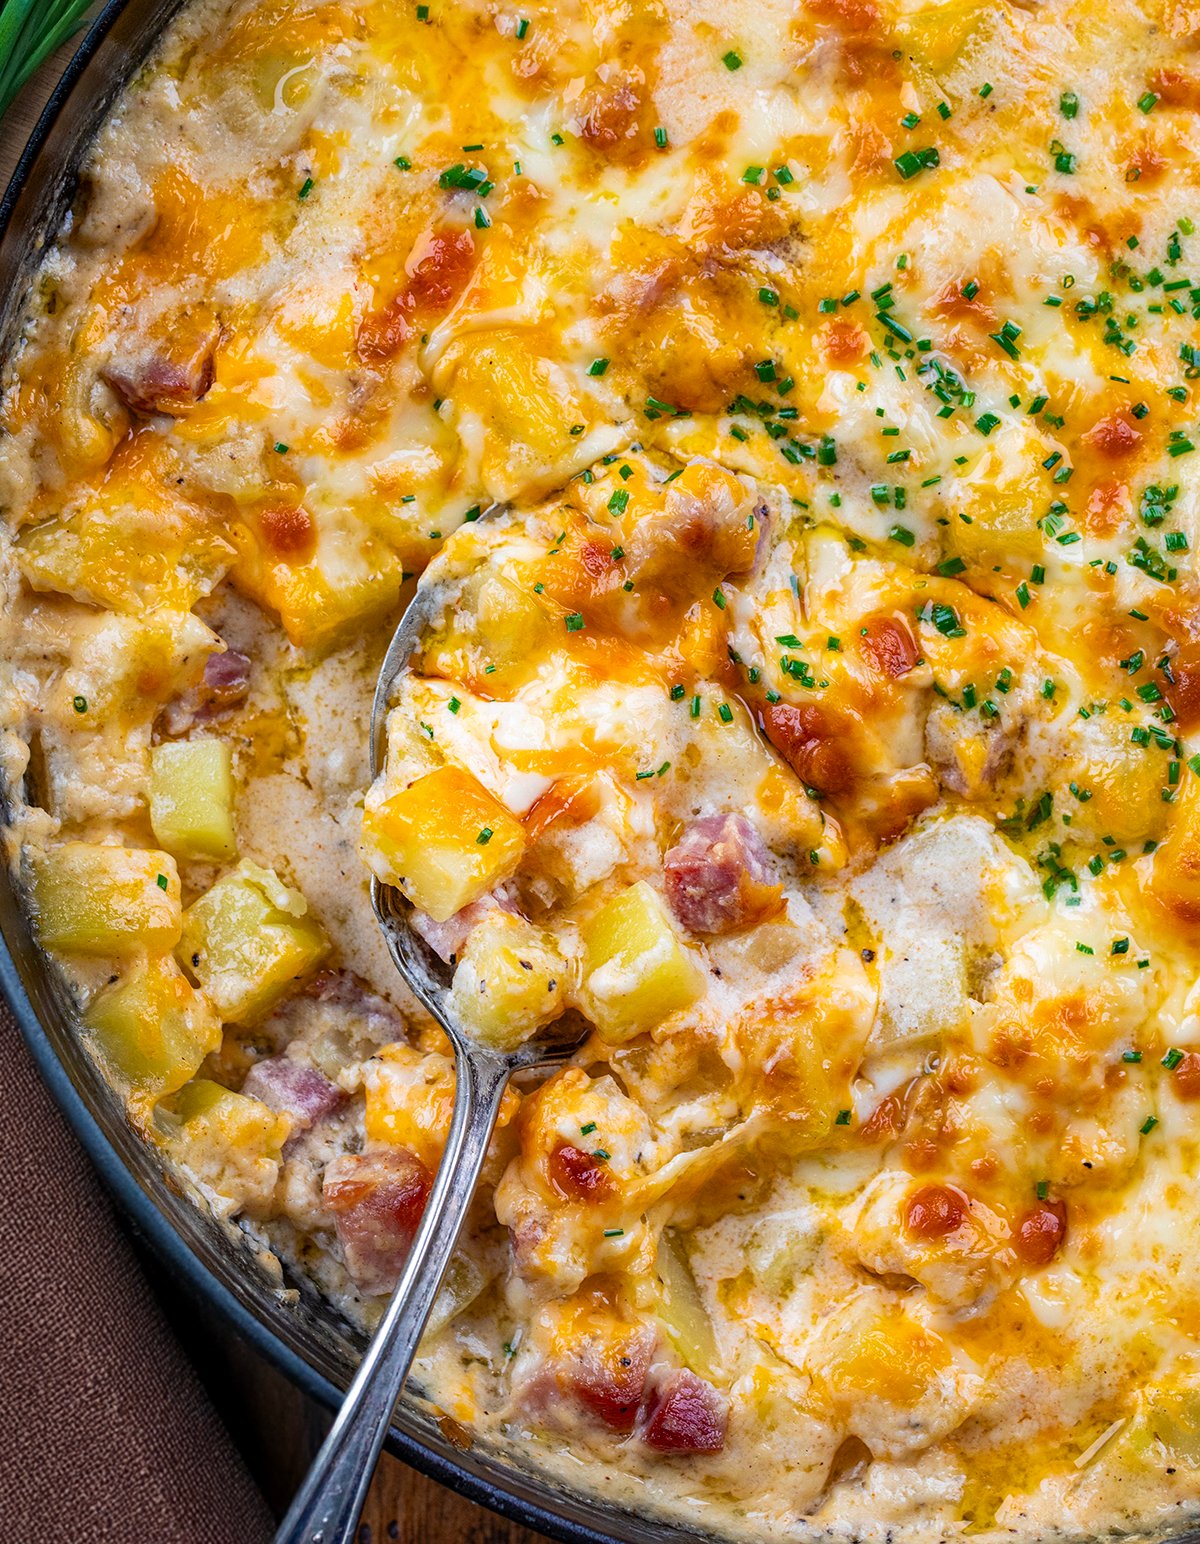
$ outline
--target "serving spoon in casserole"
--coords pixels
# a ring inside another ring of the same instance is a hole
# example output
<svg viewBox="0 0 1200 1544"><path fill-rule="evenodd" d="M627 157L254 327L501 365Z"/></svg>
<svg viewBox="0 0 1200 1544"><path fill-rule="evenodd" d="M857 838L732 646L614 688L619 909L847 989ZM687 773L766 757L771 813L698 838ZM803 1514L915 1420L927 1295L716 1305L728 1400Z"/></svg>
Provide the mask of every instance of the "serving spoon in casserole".
<svg viewBox="0 0 1200 1544"><path fill-rule="evenodd" d="M393 1293L330 1431L275 1536L275 1544L351 1544L374 1469L398 1399L449 1264L485 1158L502 1099L510 1079L518 1072L550 1069L568 1061L587 1029L551 1025L541 1035L507 1051L484 1045L465 1030L453 1007L449 990L452 973L411 926L411 906L398 890L372 877L371 900L396 968L410 989L448 1036L454 1051L456 1083L452 1117L444 1152L423 1214ZM420 589L403 615L381 665L373 701L370 728L372 780L380 775L385 762L387 717L398 684L443 603L443 588L436 582Z"/></svg>

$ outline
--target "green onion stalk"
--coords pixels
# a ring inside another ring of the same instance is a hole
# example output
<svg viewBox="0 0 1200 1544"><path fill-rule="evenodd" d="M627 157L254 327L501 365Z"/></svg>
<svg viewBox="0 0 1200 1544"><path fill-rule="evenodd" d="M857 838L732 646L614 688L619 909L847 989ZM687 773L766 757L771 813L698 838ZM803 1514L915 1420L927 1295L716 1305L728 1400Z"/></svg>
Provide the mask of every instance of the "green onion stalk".
<svg viewBox="0 0 1200 1544"><path fill-rule="evenodd" d="M0 0L0 114L6 111L24 84L43 62L81 27L92 0Z"/></svg>

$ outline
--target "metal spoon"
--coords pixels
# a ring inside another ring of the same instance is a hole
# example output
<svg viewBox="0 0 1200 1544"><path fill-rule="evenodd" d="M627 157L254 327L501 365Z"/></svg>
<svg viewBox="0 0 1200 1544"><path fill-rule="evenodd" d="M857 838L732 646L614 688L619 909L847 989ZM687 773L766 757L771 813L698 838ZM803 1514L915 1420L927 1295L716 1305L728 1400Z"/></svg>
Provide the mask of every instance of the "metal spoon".
<svg viewBox="0 0 1200 1544"><path fill-rule="evenodd" d="M275 1544L351 1544L373 1472L399 1396L455 1246L488 1146L503 1093L512 1075L521 1070L550 1068L568 1060L579 1040L534 1040L506 1053L481 1046L464 1031L449 1006L450 970L409 926L409 904L397 890L372 879L371 900L396 967L412 991L443 1028L455 1049L456 1087L450 1132L428 1201L394 1292L332 1427L275 1536ZM436 583L419 589L397 628L379 672L371 716L371 769L373 780L382 769L386 750L386 720L395 685L443 602Z"/></svg>

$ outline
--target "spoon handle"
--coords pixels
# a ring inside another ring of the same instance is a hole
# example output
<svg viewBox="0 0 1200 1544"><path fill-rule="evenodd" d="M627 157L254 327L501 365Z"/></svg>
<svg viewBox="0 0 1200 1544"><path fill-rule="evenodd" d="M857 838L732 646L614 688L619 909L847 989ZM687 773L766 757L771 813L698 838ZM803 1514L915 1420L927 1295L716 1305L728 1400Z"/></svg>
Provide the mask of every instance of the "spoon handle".
<svg viewBox="0 0 1200 1544"><path fill-rule="evenodd" d="M328 1435L275 1536L274 1544L352 1544L365 1496L399 1396L458 1237L486 1151L512 1065L483 1051L456 1048L456 1091L450 1131L429 1199L393 1295Z"/></svg>

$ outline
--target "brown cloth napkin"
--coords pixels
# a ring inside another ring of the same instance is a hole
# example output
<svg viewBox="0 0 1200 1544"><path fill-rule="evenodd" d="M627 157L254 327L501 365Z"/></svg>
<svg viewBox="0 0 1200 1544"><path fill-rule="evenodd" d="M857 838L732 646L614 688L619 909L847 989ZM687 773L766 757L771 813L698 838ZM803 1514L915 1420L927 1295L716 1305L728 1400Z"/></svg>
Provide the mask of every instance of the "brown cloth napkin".
<svg viewBox="0 0 1200 1544"><path fill-rule="evenodd" d="M97 1176L41 1081L7 1007L0 1001L0 1426L0 1544L262 1544L273 1528L264 1504L164 1319Z"/></svg>

